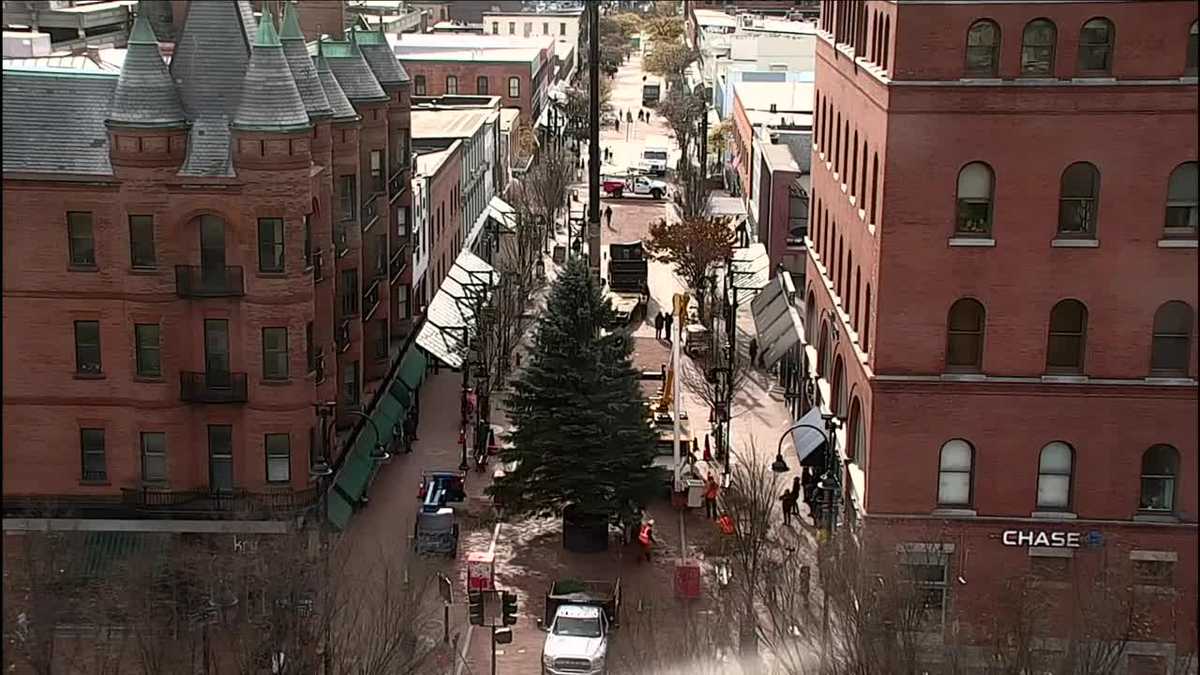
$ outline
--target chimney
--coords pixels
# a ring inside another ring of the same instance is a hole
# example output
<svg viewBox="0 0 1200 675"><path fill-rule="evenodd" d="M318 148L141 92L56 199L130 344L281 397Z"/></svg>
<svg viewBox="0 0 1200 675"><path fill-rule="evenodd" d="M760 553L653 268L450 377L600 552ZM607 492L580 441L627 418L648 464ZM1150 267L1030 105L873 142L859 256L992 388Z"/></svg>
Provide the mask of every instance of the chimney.
<svg viewBox="0 0 1200 675"><path fill-rule="evenodd" d="M769 112L772 113L776 113L777 111L777 104L773 103L771 103L769 108Z"/></svg>

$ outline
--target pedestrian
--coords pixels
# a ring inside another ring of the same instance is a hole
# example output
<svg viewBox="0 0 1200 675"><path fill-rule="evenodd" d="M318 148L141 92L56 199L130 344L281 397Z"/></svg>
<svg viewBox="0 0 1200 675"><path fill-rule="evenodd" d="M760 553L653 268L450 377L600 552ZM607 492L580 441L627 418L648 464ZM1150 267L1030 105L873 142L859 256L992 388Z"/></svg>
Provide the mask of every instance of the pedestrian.
<svg viewBox="0 0 1200 675"><path fill-rule="evenodd" d="M639 109L638 114L638 121L640 122L644 122L644 111Z"/></svg>
<svg viewBox="0 0 1200 675"><path fill-rule="evenodd" d="M656 339L661 339L665 322L663 313L660 310L656 315L654 322L656 334L655 333Z"/></svg>
<svg viewBox="0 0 1200 675"><path fill-rule="evenodd" d="M790 526L792 514L798 513L798 508L797 503L800 496L800 477L795 477L793 483L792 488L784 492L780 497L783 512L784 524Z"/></svg>
<svg viewBox="0 0 1200 675"><path fill-rule="evenodd" d="M756 338L752 337L749 342L749 356L752 368L757 366L758 346Z"/></svg>
<svg viewBox="0 0 1200 675"><path fill-rule="evenodd" d="M672 313L667 313L664 317L664 326L666 333L666 338L669 343L673 341L672 329L674 318Z"/></svg>
<svg viewBox="0 0 1200 675"><path fill-rule="evenodd" d="M626 122L628 123L632 123L633 119L632 117L632 113L626 111L625 116L626 114Z"/></svg>
<svg viewBox="0 0 1200 675"><path fill-rule="evenodd" d="M620 131L620 127L621 121L619 117L615 119L615 131L619 132Z"/></svg>
<svg viewBox="0 0 1200 675"><path fill-rule="evenodd" d="M649 519L643 523L639 531L638 540L642 551L642 555L639 562L643 559L647 562L651 562L651 553L652 547L655 542L653 531L654 519Z"/></svg>
<svg viewBox="0 0 1200 675"><path fill-rule="evenodd" d="M703 454L704 461L708 462L712 462L713 460L711 449L710 435L706 432L705 437L704 456Z"/></svg>
<svg viewBox="0 0 1200 675"><path fill-rule="evenodd" d="M606 206L605 213L606 222L607 226L611 228L612 214L613 213L610 205Z"/></svg>
<svg viewBox="0 0 1200 675"><path fill-rule="evenodd" d="M418 433L419 423L415 408L413 408L408 411L405 421L405 432L410 442L413 441L419 440Z"/></svg>
<svg viewBox="0 0 1200 675"><path fill-rule="evenodd" d="M704 496L706 507L706 516L711 519L716 520L718 516L717 509L717 501L720 490L720 486L712 472L709 472L707 476L706 485Z"/></svg>

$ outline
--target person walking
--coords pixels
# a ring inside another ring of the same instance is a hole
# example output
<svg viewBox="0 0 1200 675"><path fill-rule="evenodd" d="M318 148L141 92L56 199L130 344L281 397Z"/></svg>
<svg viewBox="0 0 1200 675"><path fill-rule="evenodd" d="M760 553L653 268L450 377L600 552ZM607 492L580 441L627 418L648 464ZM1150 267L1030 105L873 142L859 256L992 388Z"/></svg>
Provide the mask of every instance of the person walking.
<svg viewBox="0 0 1200 675"><path fill-rule="evenodd" d="M706 485L704 496L706 508L706 514L708 518L716 520L718 516L717 507L717 501L720 490L720 486L712 472L709 472L707 476Z"/></svg>
<svg viewBox="0 0 1200 675"><path fill-rule="evenodd" d="M662 339L664 324L665 326L665 319L663 314L660 310L656 315L654 322L656 334L655 335L656 339Z"/></svg>
<svg viewBox="0 0 1200 675"><path fill-rule="evenodd" d="M758 344L756 338L752 337L749 342L749 347L748 347L750 362L752 368L757 367L758 359L757 361L758 353Z"/></svg>
<svg viewBox="0 0 1200 675"><path fill-rule="evenodd" d="M642 523L639 533L638 538L642 553L639 562L644 559L647 563L651 561L651 553L653 545L655 541L653 534L654 519L650 519Z"/></svg>
<svg viewBox="0 0 1200 675"><path fill-rule="evenodd" d="M798 508L797 504L800 496L801 487L799 477L795 477L791 488L783 493L780 497L782 504L784 524L790 526L791 522L791 518L794 514L798 514Z"/></svg>
<svg viewBox="0 0 1200 675"><path fill-rule="evenodd" d="M633 121L632 113L627 111L626 111L625 115L627 124L631 124Z"/></svg>
<svg viewBox="0 0 1200 675"><path fill-rule="evenodd" d="M666 333L666 338L669 342L673 342L672 327L674 318L672 313L667 313L664 317L664 326Z"/></svg>
<svg viewBox="0 0 1200 675"><path fill-rule="evenodd" d="M615 119L615 131L620 132L620 128L621 120L619 116Z"/></svg>
<svg viewBox="0 0 1200 675"><path fill-rule="evenodd" d="M606 222L607 226L611 229L612 216L613 212L610 204L609 206L606 206L605 213Z"/></svg>

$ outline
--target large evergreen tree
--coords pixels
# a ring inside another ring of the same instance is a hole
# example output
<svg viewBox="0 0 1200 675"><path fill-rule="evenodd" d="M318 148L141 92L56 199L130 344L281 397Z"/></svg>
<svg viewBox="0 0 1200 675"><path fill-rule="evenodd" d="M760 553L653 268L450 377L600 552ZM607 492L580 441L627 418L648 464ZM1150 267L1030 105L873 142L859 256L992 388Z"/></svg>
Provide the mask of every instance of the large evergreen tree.
<svg viewBox="0 0 1200 675"><path fill-rule="evenodd" d="M532 352L514 385L508 408L514 428L511 446L500 454L503 462L519 462L515 470L496 481L489 490L511 515L558 515L564 507L571 506L579 513L611 518L626 512L630 505L643 505L657 487L656 473L651 467L656 436L648 426L638 376L631 363L631 340L618 326L614 312L583 261L573 259L551 289L545 313L537 323Z"/></svg>

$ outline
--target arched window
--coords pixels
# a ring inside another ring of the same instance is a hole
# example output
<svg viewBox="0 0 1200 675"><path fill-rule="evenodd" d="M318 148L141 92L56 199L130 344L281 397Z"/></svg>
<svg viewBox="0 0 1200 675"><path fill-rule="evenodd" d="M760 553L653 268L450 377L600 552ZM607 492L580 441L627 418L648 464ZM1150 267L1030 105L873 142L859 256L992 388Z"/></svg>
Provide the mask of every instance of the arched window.
<svg viewBox="0 0 1200 675"><path fill-rule="evenodd" d="M882 60L881 64L884 70L887 70L889 64L890 46L890 16L885 16L884 20L884 24L882 48Z"/></svg>
<svg viewBox="0 0 1200 675"><path fill-rule="evenodd" d="M842 124L840 111L836 115L835 125L833 129L834 141L834 150L831 160L834 173L838 172L840 166L839 161L842 153L841 134Z"/></svg>
<svg viewBox="0 0 1200 675"><path fill-rule="evenodd" d="M1066 167L1061 178L1060 203L1058 233L1059 237L1084 238L1094 238L1096 231L1098 199L1098 193L1100 185L1100 174L1095 166L1087 162L1078 162Z"/></svg>
<svg viewBox="0 0 1200 675"><path fill-rule="evenodd" d="M938 488L938 506L968 507L972 504L973 470L974 449L966 440L954 439L943 444L940 452Z"/></svg>
<svg viewBox="0 0 1200 675"><path fill-rule="evenodd" d="M858 133L856 129L853 134L853 142L851 146L852 150L852 157L851 162L852 166L849 184L850 197L855 197L857 193L856 190L858 181L859 159L859 144Z"/></svg>
<svg viewBox="0 0 1200 675"><path fill-rule="evenodd" d="M811 336L815 334L814 330L816 326L816 306L814 293L811 289L807 295L805 307L805 335L808 340L811 340Z"/></svg>
<svg viewBox="0 0 1200 675"><path fill-rule="evenodd" d="M1171 445L1159 444L1151 447L1144 452L1142 460L1139 509L1146 511L1165 512L1174 512L1176 490L1176 479L1179 469L1179 452Z"/></svg>
<svg viewBox="0 0 1200 675"><path fill-rule="evenodd" d="M842 152L840 160L840 176L842 184L847 184L849 165L850 167L849 157L852 152L850 142L851 142L850 125L848 119L844 121L843 134Z"/></svg>
<svg viewBox="0 0 1200 675"><path fill-rule="evenodd" d="M1022 35L1021 73L1022 77L1049 77L1053 76L1056 35L1056 28L1053 22L1046 19L1036 19L1026 24Z"/></svg>
<svg viewBox="0 0 1200 675"><path fill-rule="evenodd" d="M986 317L983 305L973 298L962 298L954 303L950 309L948 317L948 338L946 362L947 369L961 371L976 371L981 370Z"/></svg>
<svg viewBox="0 0 1200 675"><path fill-rule="evenodd" d="M850 405L849 424L848 428L850 432L847 452L848 458L861 468L866 466L867 452L866 444L865 423L860 398L856 395L852 400Z"/></svg>
<svg viewBox="0 0 1200 675"><path fill-rule="evenodd" d="M1197 162L1186 162L1176 167L1169 177L1166 211L1165 231L1164 236L1171 238L1196 238L1198 230L1198 204L1200 204L1200 173Z"/></svg>
<svg viewBox="0 0 1200 675"><path fill-rule="evenodd" d="M829 370L831 350L831 340L829 322L823 319L818 350L818 356L817 371L819 376L828 378L830 373Z"/></svg>
<svg viewBox="0 0 1200 675"><path fill-rule="evenodd" d="M843 267L843 239L839 234L835 251L834 272L834 280L835 291L841 297L841 271Z"/></svg>
<svg viewBox="0 0 1200 675"><path fill-rule="evenodd" d="M852 252L848 245L846 253L847 258L843 268L842 292L840 294L842 298L845 309L848 315L852 313L852 308L849 304L851 295L851 290L850 283L852 278L851 273L854 266Z"/></svg>
<svg viewBox="0 0 1200 675"><path fill-rule="evenodd" d="M839 354L834 361L833 377L831 383L831 410L840 419L845 420L848 412L848 394L844 361Z"/></svg>
<svg viewBox="0 0 1200 675"><path fill-rule="evenodd" d="M866 207L867 193L867 181L868 151L867 142L864 135L862 146L861 167L859 188L857 192L857 206L860 211L865 211Z"/></svg>
<svg viewBox="0 0 1200 675"><path fill-rule="evenodd" d="M1047 351L1047 371L1054 372L1077 373L1083 371L1086 338L1087 309L1081 302L1071 299L1059 301L1053 308L1050 315Z"/></svg>
<svg viewBox="0 0 1200 675"><path fill-rule="evenodd" d="M877 198L880 187L878 183L878 174L879 162L878 153L873 154L871 182L872 186L871 191L870 220L871 224L877 224L877 212L876 210Z"/></svg>
<svg viewBox="0 0 1200 675"><path fill-rule="evenodd" d="M1081 73L1097 75L1107 75L1111 73L1115 33L1112 22L1104 18L1094 18L1084 23L1080 31L1078 58L1078 69Z"/></svg>
<svg viewBox="0 0 1200 675"><path fill-rule="evenodd" d="M869 353L870 328L871 324L871 287L868 282L865 289L865 295L863 315L863 329L860 335L862 347L864 353Z"/></svg>
<svg viewBox="0 0 1200 675"><path fill-rule="evenodd" d="M998 76L999 54L1001 32L999 26L993 21L984 19L974 22L968 30L966 52L966 75L970 77L994 77Z"/></svg>
<svg viewBox="0 0 1200 675"><path fill-rule="evenodd" d="M1192 76L1196 76L1200 65L1200 22L1193 22L1189 31L1187 43L1187 50L1185 66L1185 75Z"/></svg>
<svg viewBox="0 0 1200 675"><path fill-rule="evenodd" d="M854 288L852 309L850 313L853 328L857 333L861 325L859 318L861 311L861 307L860 303L861 299L860 293L861 289L861 270L855 267L854 278Z"/></svg>
<svg viewBox="0 0 1200 675"><path fill-rule="evenodd" d="M992 169L984 162L971 162L960 170L957 183L956 222L955 231L956 235L987 237L992 234L992 213L994 177Z"/></svg>
<svg viewBox="0 0 1200 675"><path fill-rule="evenodd" d="M1151 374L1163 376L1187 376L1190 359L1190 340L1194 318L1192 308L1186 303L1179 301L1170 301L1161 305L1156 312L1154 318L1152 344Z"/></svg>
<svg viewBox="0 0 1200 675"><path fill-rule="evenodd" d="M1072 478L1074 462L1073 448L1061 442L1048 443L1040 452L1036 504L1038 509L1070 510L1072 493Z"/></svg>
<svg viewBox="0 0 1200 675"><path fill-rule="evenodd" d="M880 26L878 11L872 13L873 18L872 23L870 60L874 63L878 64L879 60L879 48Z"/></svg>

